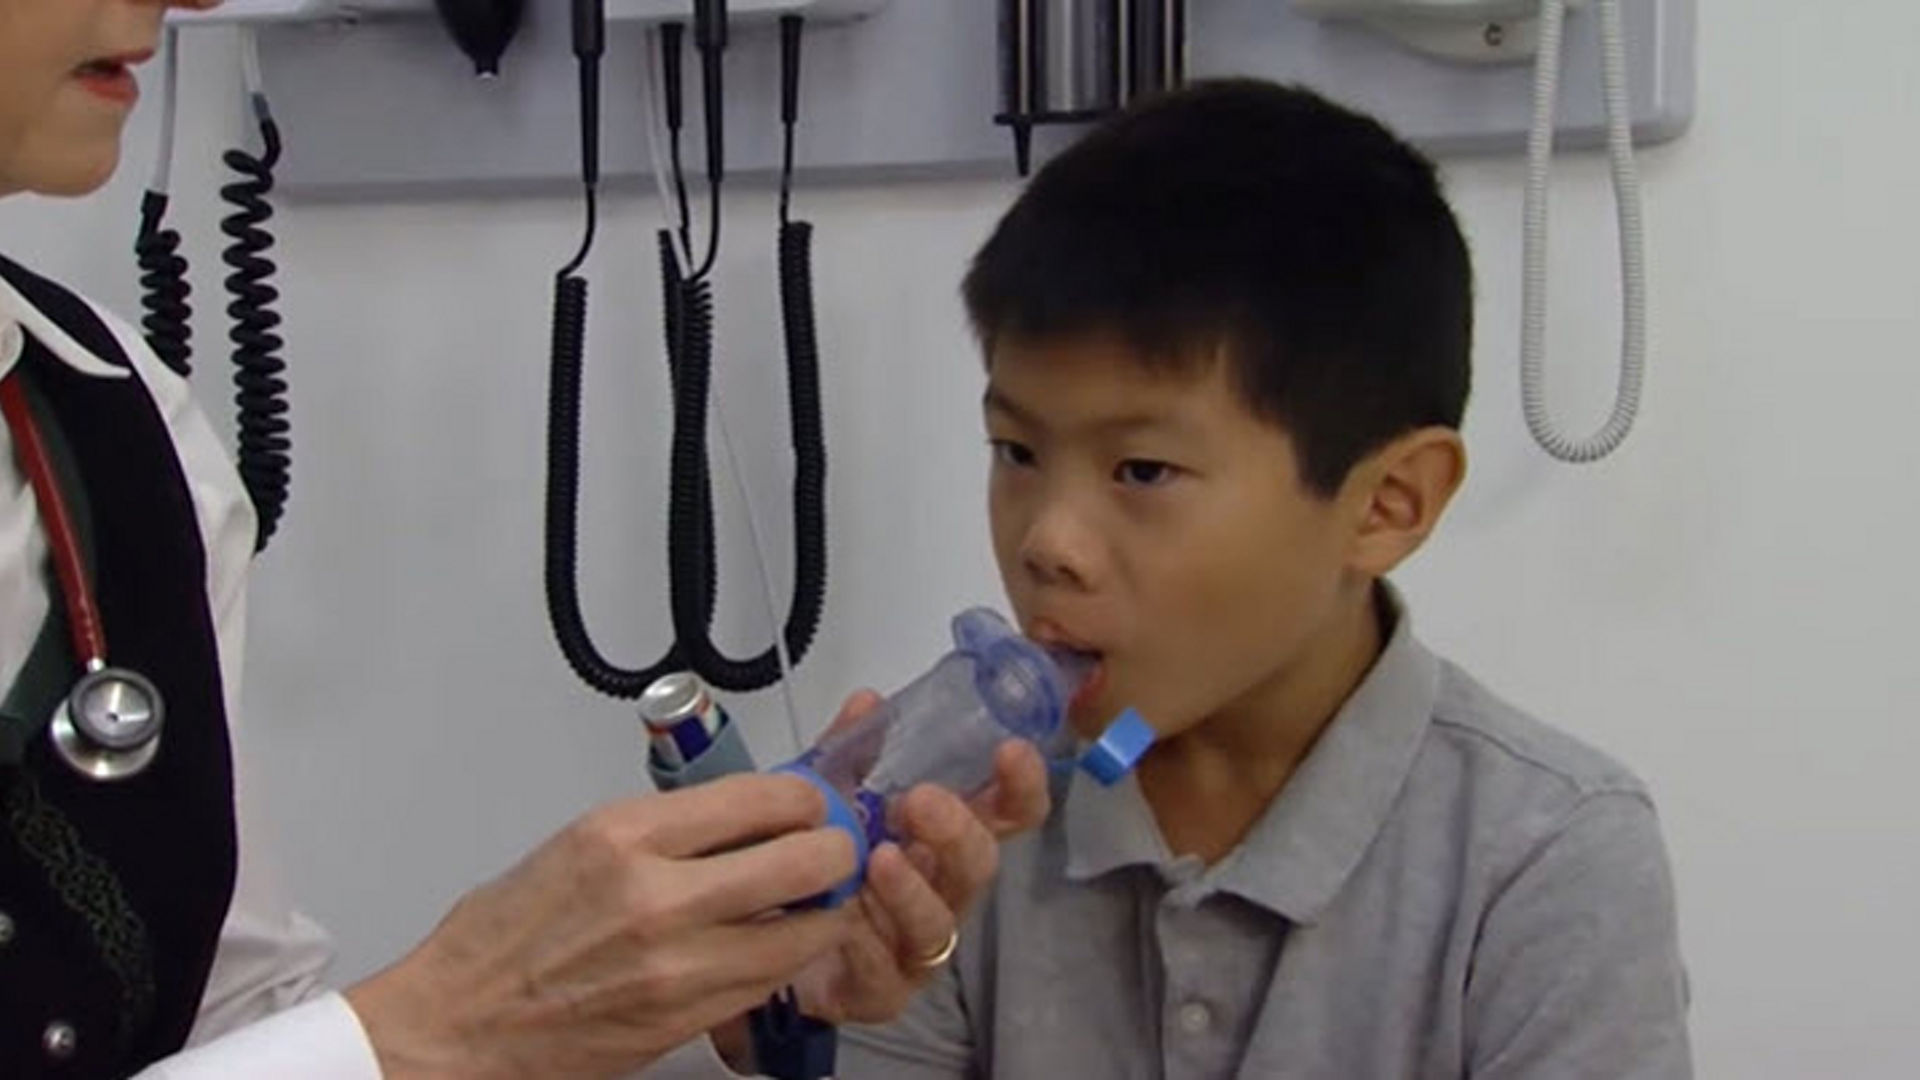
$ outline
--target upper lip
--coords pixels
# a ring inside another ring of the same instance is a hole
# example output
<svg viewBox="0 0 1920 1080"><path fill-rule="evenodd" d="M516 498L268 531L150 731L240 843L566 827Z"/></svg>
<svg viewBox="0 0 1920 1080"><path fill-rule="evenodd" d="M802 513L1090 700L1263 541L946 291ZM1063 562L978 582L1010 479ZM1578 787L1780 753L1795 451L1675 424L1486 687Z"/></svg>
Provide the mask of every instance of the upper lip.
<svg viewBox="0 0 1920 1080"><path fill-rule="evenodd" d="M82 67L103 65L125 67L136 67L152 59L157 54L153 48L145 48L122 53L97 57L86 62Z"/></svg>
<svg viewBox="0 0 1920 1080"><path fill-rule="evenodd" d="M1061 648L1085 654L1097 654L1101 652L1100 648L1070 633L1059 623L1050 618L1042 617L1031 620L1028 629L1028 637L1044 646Z"/></svg>

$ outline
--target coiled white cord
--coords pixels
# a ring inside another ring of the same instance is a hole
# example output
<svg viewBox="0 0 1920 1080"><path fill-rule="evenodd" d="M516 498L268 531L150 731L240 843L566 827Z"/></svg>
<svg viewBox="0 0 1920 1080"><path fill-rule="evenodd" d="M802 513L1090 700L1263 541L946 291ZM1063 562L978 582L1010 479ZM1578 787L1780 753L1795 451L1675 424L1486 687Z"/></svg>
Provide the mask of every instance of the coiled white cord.
<svg viewBox="0 0 1920 1080"><path fill-rule="evenodd" d="M165 30L163 42L163 57L162 108L153 174L147 190L162 195L169 195L177 127L179 66L179 30L170 26Z"/></svg>
<svg viewBox="0 0 1920 1080"><path fill-rule="evenodd" d="M1633 151L1624 25L1618 0L1596 0L1601 27L1603 89L1611 170L1617 203L1622 267L1623 332L1618 389L1611 415L1593 436L1576 440L1559 427L1548 408L1544 383L1548 295L1549 184L1561 70L1567 0L1542 0L1539 53L1536 70L1534 115L1528 143L1528 171L1525 205L1521 382L1524 414L1532 436L1547 453L1562 461L1577 464L1598 461L1615 451L1626 439L1636 419L1642 398L1647 347L1647 277L1641 192Z"/></svg>

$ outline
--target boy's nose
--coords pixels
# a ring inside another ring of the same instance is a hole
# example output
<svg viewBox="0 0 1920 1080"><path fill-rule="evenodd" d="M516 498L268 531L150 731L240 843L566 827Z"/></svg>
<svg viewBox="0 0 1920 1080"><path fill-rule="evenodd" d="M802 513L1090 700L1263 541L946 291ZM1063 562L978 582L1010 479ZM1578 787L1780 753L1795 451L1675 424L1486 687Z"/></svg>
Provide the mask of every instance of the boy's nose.
<svg viewBox="0 0 1920 1080"><path fill-rule="evenodd" d="M1037 584L1091 590L1098 582L1098 556L1094 533L1066 507L1054 507L1041 510L1027 531L1020 552L1022 564Z"/></svg>

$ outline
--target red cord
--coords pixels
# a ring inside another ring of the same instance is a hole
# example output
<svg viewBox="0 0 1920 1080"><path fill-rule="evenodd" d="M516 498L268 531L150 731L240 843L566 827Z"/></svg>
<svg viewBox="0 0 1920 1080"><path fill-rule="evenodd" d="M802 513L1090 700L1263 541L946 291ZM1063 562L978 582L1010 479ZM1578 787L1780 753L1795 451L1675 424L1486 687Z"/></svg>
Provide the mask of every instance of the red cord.
<svg viewBox="0 0 1920 1080"><path fill-rule="evenodd" d="M84 664L105 663L107 649L104 628L92 591L77 535L16 370L0 380L0 407L13 440L16 459L34 491L66 609L73 647Z"/></svg>

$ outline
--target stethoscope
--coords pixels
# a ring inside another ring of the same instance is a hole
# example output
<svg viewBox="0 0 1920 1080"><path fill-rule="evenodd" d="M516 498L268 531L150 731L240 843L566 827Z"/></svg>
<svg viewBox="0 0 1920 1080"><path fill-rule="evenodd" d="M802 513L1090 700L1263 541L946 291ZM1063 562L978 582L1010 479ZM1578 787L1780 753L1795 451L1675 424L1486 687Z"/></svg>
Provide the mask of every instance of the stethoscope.
<svg viewBox="0 0 1920 1080"><path fill-rule="evenodd" d="M109 666L105 631L72 518L16 368L0 380L0 407L13 440L15 455L34 492L53 563L75 655L83 660L84 671L49 724L51 740L61 759L82 775L102 783L127 779L144 772L158 752L165 713L163 698L154 683L134 671Z"/></svg>

